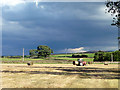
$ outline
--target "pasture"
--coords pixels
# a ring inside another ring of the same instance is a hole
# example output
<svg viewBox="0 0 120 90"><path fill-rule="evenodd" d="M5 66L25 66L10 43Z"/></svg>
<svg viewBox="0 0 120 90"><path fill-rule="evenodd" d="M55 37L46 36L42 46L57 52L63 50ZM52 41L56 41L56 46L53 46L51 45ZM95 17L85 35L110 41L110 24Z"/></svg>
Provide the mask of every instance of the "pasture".
<svg viewBox="0 0 120 90"><path fill-rule="evenodd" d="M53 54L55 55L51 55L50 57L72 57L72 54ZM83 55L84 54L89 56L87 57L94 57L94 53L84 53L82 54L76 54L79 55Z"/></svg>
<svg viewBox="0 0 120 90"><path fill-rule="evenodd" d="M0 73L2 73L2 88L118 88L118 79L120 79L120 76L118 75L120 71L118 68L118 64L111 64L107 65L101 64L92 64L85 66L75 66L71 64L35 64L32 66L28 66L25 64L2 64L2 69Z"/></svg>
<svg viewBox="0 0 120 90"><path fill-rule="evenodd" d="M31 58L24 58L24 62L23 60L22 62L23 58L8 58L4 57L6 58L1 58L2 62L5 63L18 64L16 63L21 64L28 62L28 61L32 61L37 64L71 64L73 60L74 61L78 61L76 60L80 58L72 58L72 54L56 54L54 55L50 55L49 57L45 58L35 58L37 59L33 58L35 59ZM88 58L83 58L85 59L83 60L88 62L89 61L93 61L94 57L93 59L94 55L94 53L87 53L84 55L88 55ZM78 54L81 55L83 54Z"/></svg>

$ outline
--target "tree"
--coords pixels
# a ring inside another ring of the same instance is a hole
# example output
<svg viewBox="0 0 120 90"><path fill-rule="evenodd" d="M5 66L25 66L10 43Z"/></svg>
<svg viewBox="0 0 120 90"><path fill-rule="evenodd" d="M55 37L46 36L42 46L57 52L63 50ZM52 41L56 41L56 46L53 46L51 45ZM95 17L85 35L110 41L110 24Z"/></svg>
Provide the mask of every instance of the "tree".
<svg viewBox="0 0 120 90"><path fill-rule="evenodd" d="M108 52L103 52L99 51L95 53L94 57L94 61L111 61L112 57L111 58L111 53L113 56L113 60L116 61L120 61L120 51Z"/></svg>
<svg viewBox="0 0 120 90"><path fill-rule="evenodd" d="M107 52L105 53L104 54L104 61L111 61L111 54L113 53Z"/></svg>
<svg viewBox="0 0 120 90"><path fill-rule="evenodd" d="M50 53L53 53L53 50L49 47L44 45L39 45L37 48L38 57L46 57L52 54Z"/></svg>
<svg viewBox="0 0 120 90"><path fill-rule="evenodd" d="M107 11L106 14L108 12L109 14L110 12L113 17L113 22L114 23L110 24L118 27L118 49L120 52L120 0L119 0L115 2L109 0L105 3L107 8L108 9L104 9Z"/></svg>
<svg viewBox="0 0 120 90"><path fill-rule="evenodd" d="M113 54L113 59L117 61L120 61L120 51L114 51Z"/></svg>
<svg viewBox="0 0 120 90"><path fill-rule="evenodd" d="M30 57L37 56L37 50L35 49L31 49L29 52Z"/></svg>
<svg viewBox="0 0 120 90"><path fill-rule="evenodd" d="M99 51L95 53L94 57L94 61L104 61L105 56L105 52L101 51Z"/></svg>

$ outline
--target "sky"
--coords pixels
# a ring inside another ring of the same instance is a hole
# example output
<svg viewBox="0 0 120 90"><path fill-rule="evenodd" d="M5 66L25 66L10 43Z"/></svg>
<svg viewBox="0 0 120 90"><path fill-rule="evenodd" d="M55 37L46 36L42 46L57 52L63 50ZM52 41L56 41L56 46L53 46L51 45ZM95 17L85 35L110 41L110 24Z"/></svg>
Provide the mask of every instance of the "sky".
<svg viewBox="0 0 120 90"><path fill-rule="evenodd" d="M105 3L103 2L39 2L30 2L19 0L14 0L17 1L13 3L9 3L3 2L4 3L0 7L2 9L2 13L0 16L0 20L3 20L0 24L1 27L2 25L2 55L22 55L22 50L24 47L25 51L25 55L29 55L29 50L32 49L37 49L37 46L42 45L46 45L53 49L54 53L69 53L84 52L88 51L99 50L111 51L117 50L118 46L117 35L117 27L111 26L112 21L112 17L111 15L107 13L106 15L105 10Z"/></svg>

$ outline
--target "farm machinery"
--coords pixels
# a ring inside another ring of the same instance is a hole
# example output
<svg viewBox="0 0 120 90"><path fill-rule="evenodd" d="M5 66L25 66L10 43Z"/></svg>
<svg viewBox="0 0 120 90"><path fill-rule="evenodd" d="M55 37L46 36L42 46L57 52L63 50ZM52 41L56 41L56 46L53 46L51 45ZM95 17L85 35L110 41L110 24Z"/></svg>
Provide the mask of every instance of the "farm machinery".
<svg viewBox="0 0 120 90"><path fill-rule="evenodd" d="M73 61L73 65L80 66L85 66L86 65L86 61L83 61L83 59L78 59L77 61Z"/></svg>

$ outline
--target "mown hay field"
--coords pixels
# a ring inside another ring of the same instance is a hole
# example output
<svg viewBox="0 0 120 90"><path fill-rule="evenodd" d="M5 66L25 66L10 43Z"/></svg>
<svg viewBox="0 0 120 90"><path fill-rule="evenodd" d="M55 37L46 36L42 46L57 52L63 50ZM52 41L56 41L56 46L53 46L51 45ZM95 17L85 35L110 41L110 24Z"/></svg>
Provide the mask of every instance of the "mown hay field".
<svg viewBox="0 0 120 90"><path fill-rule="evenodd" d="M111 64L107 65L101 64L92 64L85 66L75 66L71 64L35 64L32 66L28 66L25 64L2 64L2 69L0 73L2 73L2 88L118 88L118 81L120 78L120 76L118 75L120 71L118 68L118 64Z"/></svg>

